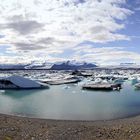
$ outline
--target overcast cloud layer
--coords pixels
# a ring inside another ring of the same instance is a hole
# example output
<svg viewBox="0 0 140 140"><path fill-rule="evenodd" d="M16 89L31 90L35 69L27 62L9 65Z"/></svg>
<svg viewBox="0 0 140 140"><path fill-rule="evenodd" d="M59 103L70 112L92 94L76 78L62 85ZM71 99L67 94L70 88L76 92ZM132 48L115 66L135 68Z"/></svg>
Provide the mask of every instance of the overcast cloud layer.
<svg viewBox="0 0 140 140"><path fill-rule="evenodd" d="M126 28L126 21L128 17L135 13L125 6L128 3L124 0L19 0L21 1L13 0L0 0L0 14L1 18L0 23L0 46L1 50L0 55L0 63L26 63L30 62L34 60L49 61L61 61L70 59L74 59L78 61L85 61L96 62L102 64L108 63L113 64L122 60L130 60L136 62L140 61L140 56L138 52L128 51L124 49L126 46L119 47L119 46L108 47L104 47L104 44L111 42L127 41L131 41L131 37L126 34L118 32ZM96 44L102 44L102 47L97 47ZM90 44L87 42L92 42Z"/></svg>

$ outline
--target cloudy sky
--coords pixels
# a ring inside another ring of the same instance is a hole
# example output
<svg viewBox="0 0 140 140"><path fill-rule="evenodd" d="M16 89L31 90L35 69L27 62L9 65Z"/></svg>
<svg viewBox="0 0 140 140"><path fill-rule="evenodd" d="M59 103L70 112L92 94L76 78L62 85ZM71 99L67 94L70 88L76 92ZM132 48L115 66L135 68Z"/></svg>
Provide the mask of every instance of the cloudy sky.
<svg viewBox="0 0 140 140"><path fill-rule="evenodd" d="M136 63L140 63L140 0L0 0L0 63L28 63L34 60L37 61L47 61L51 62L69 60L85 61L94 62L101 64L115 64L131 62Z"/></svg>

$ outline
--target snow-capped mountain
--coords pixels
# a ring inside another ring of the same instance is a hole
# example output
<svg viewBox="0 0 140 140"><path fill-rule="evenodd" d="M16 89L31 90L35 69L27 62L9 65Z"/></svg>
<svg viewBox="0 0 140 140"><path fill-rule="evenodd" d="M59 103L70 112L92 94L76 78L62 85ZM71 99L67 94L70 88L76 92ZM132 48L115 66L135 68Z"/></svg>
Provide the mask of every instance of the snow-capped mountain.
<svg viewBox="0 0 140 140"><path fill-rule="evenodd" d="M80 62L73 60L72 61L68 61L58 62L53 63L45 61L46 62L34 61L33 61L29 64L11 64L5 65L7 64L1 65L0 64L0 69L44 69L59 70L68 70L83 69L90 69L96 67L97 67L96 64L89 63L85 62Z"/></svg>
<svg viewBox="0 0 140 140"><path fill-rule="evenodd" d="M51 69L58 70L68 70L83 69L90 69L96 67L97 67L97 65L90 63L83 62L71 61L67 61L65 62L59 63L55 63L51 68Z"/></svg>
<svg viewBox="0 0 140 140"><path fill-rule="evenodd" d="M96 65L94 64L83 62L78 62L74 60L73 61L69 61L57 62L53 63L47 62L42 62L44 63L40 62L34 61L30 64L25 67L25 69L44 69L59 70L64 70L79 69L85 69L96 67Z"/></svg>
<svg viewBox="0 0 140 140"><path fill-rule="evenodd" d="M23 68L27 65L23 64L1 64L0 67L0 69L4 70L7 69L16 69L14 70L19 69L25 69Z"/></svg>
<svg viewBox="0 0 140 140"><path fill-rule="evenodd" d="M32 61L31 63L25 66L25 69L51 69L51 68L53 64L48 62Z"/></svg>

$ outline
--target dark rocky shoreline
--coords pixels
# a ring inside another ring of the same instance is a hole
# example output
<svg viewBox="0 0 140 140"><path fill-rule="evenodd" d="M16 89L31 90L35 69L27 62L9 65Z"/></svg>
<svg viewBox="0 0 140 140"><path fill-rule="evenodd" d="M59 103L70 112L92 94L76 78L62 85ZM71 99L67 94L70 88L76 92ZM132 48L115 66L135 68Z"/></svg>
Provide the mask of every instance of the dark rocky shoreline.
<svg viewBox="0 0 140 140"><path fill-rule="evenodd" d="M0 117L0 140L140 140L140 116L130 118L122 119L107 121L73 121L53 120L41 119L31 118L21 117L6 115L1 114Z"/></svg>

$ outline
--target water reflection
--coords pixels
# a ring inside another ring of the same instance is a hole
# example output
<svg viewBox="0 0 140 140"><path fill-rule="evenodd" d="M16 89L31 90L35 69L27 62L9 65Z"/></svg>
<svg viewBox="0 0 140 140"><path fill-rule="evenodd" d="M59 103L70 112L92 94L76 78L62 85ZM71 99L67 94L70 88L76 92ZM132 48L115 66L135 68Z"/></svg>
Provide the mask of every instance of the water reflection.
<svg viewBox="0 0 140 140"><path fill-rule="evenodd" d="M23 90L4 90L6 91L2 93L4 97L5 96L8 96L12 98L24 98L26 96L32 96L30 95L35 94L41 91L41 89L33 89L25 90L27 89ZM44 90L43 88L42 90Z"/></svg>
<svg viewBox="0 0 140 140"><path fill-rule="evenodd" d="M121 118L140 114L140 95L138 90L136 91L135 91L128 81L123 85L123 89L118 92L118 91L107 92L99 91L89 91L85 90L83 91L80 86L74 85L73 84L67 85L51 86L50 89L40 90L6 90L5 93L0 94L0 113L15 114L42 118L55 119L78 120L101 120Z"/></svg>

